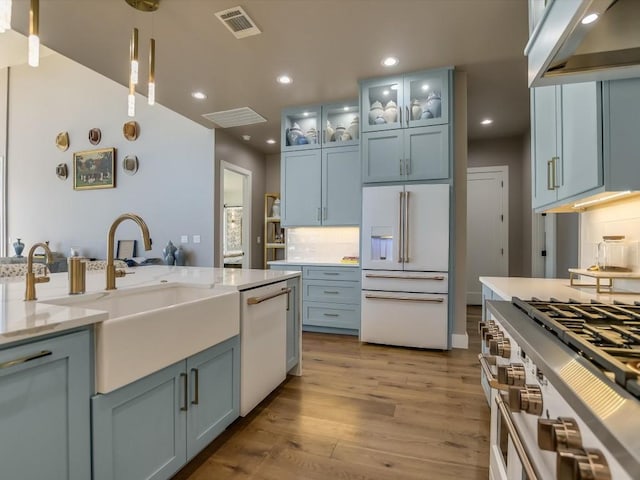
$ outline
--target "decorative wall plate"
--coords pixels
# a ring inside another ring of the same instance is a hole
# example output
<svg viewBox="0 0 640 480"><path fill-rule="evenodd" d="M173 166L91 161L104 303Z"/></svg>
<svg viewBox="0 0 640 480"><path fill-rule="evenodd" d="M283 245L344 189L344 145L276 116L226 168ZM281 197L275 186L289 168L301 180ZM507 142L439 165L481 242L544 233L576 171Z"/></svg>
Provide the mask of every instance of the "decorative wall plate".
<svg viewBox="0 0 640 480"><path fill-rule="evenodd" d="M69 147L69 137L68 132L64 131L66 132L60 132L56 137L55 143L57 148L62 151L66 151Z"/></svg>
<svg viewBox="0 0 640 480"><path fill-rule="evenodd" d="M137 157L134 155L127 155L123 160L122 167L125 172L130 175L134 175L137 172L139 164Z"/></svg>
<svg viewBox="0 0 640 480"><path fill-rule="evenodd" d="M125 138L130 141L134 141L138 138L139 132L139 124L135 121L129 121L124 124L123 129L123 133Z"/></svg>
<svg viewBox="0 0 640 480"><path fill-rule="evenodd" d="M101 130L98 128L92 128L89 132L88 136L89 140L89 141L92 145L96 145L100 143L101 137Z"/></svg>
<svg viewBox="0 0 640 480"><path fill-rule="evenodd" d="M62 180L66 180L68 176L68 168L66 164L65 163L61 163L56 166L56 174L58 178Z"/></svg>

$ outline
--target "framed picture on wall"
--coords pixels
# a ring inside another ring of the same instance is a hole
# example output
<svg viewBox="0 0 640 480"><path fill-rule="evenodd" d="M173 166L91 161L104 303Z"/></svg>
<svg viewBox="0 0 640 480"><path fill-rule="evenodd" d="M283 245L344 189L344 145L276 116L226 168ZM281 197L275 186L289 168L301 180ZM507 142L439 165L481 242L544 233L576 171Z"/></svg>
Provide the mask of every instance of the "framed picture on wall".
<svg viewBox="0 0 640 480"><path fill-rule="evenodd" d="M73 153L73 165L74 189L77 190L111 188L115 188L115 168L114 170L116 152L115 148L106 148Z"/></svg>

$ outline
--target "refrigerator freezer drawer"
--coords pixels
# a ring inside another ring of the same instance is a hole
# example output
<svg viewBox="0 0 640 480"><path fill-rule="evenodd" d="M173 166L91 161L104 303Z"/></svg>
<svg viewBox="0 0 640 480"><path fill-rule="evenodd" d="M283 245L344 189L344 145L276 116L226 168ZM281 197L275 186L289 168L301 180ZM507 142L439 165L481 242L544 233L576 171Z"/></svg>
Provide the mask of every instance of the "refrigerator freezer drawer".
<svg viewBox="0 0 640 480"><path fill-rule="evenodd" d="M362 271L362 288L366 290L379 290L399 292L448 293L448 273L444 272L410 272L373 270L375 271Z"/></svg>
<svg viewBox="0 0 640 480"><path fill-rule="evenodd" d="M438 349L448 349L448 294L432 294L387 292L362 290L362 306L360 340L365 342L412 347Z"/></svg>

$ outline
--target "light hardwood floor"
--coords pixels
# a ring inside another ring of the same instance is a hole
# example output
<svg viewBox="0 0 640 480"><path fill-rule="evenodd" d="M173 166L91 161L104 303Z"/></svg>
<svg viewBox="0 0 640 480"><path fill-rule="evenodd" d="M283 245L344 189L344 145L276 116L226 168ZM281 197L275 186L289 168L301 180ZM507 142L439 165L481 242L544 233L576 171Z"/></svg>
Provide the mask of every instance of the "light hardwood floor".
<svg viewBox="0 0 640 480"><path fill-rule="evenodd" d="M212 480L235 479L272 480L397 480L487 480L488 473L489 410L479 384L479 371L476 356L480 350L477 330L480 308L469 307L468 314L469 349L437 352L362 344L355 337L303 333L303 376L289 378L246 418L238 420L220 437L177 474L174 480Z"/></svg>

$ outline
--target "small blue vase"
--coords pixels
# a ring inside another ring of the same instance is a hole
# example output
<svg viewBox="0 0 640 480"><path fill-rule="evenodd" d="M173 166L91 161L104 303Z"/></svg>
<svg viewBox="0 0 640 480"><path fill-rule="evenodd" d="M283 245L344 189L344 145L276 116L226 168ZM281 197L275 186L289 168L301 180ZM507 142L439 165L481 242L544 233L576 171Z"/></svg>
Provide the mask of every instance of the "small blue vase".
<svg viewBox="0 0 640 480"><path fill-rule="evenodd" d="M175 253L177 249L173 244L170 240L163 250L163 258L166 265L174 265L175 263Z"/></svg>
<svg viewBox="0 0 640 480"><path fill-rule="evenodd" d="M183 246L178 246L178 247L175 253L175 264L178 266L185 266L186 262L186 256L185 252L182 247Z"/></svg>
<svg viewBox="0 0 640 480"><path fill-rule="evenodd" d="M17 258L22 258L22 254L24 247L24 243L21 242L20 238L17 238L16 242L13 243L13 247Z"/></svg>

